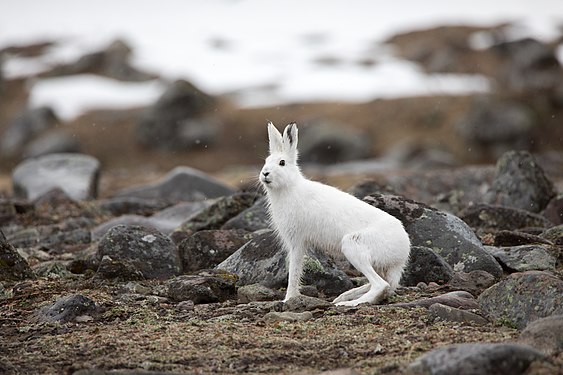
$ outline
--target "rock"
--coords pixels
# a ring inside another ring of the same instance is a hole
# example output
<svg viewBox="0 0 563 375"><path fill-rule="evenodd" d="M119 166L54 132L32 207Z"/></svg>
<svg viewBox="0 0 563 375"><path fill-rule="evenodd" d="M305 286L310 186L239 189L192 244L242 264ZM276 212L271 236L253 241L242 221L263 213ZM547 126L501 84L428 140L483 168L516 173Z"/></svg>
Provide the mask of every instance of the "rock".
<svg viewBox="0 0 563 375"><path fill-rule="evenodd" d="M52 260L43 262L37 264L32 267L33 272L39 277L56 278L69 278L73 276L73 275L67 268L69 261Z"/></svg>
<svg viewBox="0 0 563 375"><path fill-rule="evenodd" d="M263 317L263 321L271 323L272 322L301 322L310 320L313 318L313 314L309 311L301 312L289 312L291 311L279 312L273 311L268 313Z"/></svg>
<svg viewBox="0 0 563 375"><path fill-rule="evenodd" d="M365 197L374 193L385 194L396 194L390 187L384 186L376 181L372 180L367 180L359 183L351 187L348 191L348 193L354 196L359 199L363 199Z"/></svg>
<svg viewBox="0 0 563 375"><path fill-rule="evenodd" d="M158 211L170 206L170 203L157 199L147 199L131 197L115 197L113 198L105 199L98 202L100 208L114 216L118 216L128 214L132 214L144 216L148 216L153 214Z"/></svg>
<svg viewBox="0 0 563 375"><path fill-rule="evenodd" d="M563 194L560 194L553 198L552 198L543 211L542 215L548 219L548 220L556 225L560 225L563 224Z"/></svg>
<svg viewBox="0 0 563 375"><path fill-rule="evenodd" d="M558 226L550 228L544 231L540 236L542 238L552 243L557 246L563 246L563 225L558 225Z"/></svg>
<svg viewBox="0 0 563 375"><path fill-rule="evenodd" d="M97 197L100 164L98 160L90 156L79 154L51 154L34 159L29 159L18 165L12 174L14 194L17 197L33 200L54 188L60 188L70 197L75 200L93 199Z"/></svg>
<svg viewBox="0 0 563 375"><path fill-rule="evenodd" d="M403 307L407 308L416 307L423 307L428 308L432 305L437 303L455 308L466 310L474 310L479 309L479 305L475 299L470 293L463 291L456 291L433 297L420 299L415 301L404 303L397 303L386 306L395 307Z"/></svg>
<svg viewBox="0 0 563 375"><path fill-rule="evenodd" d="M233 194L233 189L219 181L204 173L188 167L176 167L166 176L158 182L141 186L126 189L117 193L115 197L121 197L160 200L171 202L186 202L202 200Z"/></svg>
<svg viewBox="0 0 563 375"><path fill-rule="evenodd" d="M96 303L91 299L79 294L73 294L59 299L54 304L46 306L40 309L37 314L37 319L41 322L53 322L66 323L75 320L78 316L95 313L97 309Z"/></svg>
<svg viewBox="0 0 563 375"><path fill-rule="evenodd" d="M547 228L553 226L551 222L542 216L520 209L502 206L485 204L477 204L468 207L459 213L459 217L471 227L476 229L481 228L489 230L514 230L531 227L536 227Z"/></svg>
<svg viewBox="0 0 563 375"><path fill-rule="evenodd" d="M32 138L48 129L52 128L58 123L58 119L52 109L48 107L38 107L40 108L25 109L16 117L4 132L0 138L0 155L7 157L12 157L17 155Z"/></svg>
<svg viewBox="0 0 563 375"><path fill-rule="evenodd" d="M126 226L140 226L157 230L151 223L149 218L144 216L136 215L123 215L116 218L110 220L99 225L92 229L91 234L92 239L96 241L102 238L110 229L119 225Z"/></svg>
<svg viewBox="0 0 563 375"><path fill-rule="evenodd" d="M352 129L348 126L341 124L320 123L305 128L300 139L300 160L307 163L332 164L354 160L368 158L371 154L371 145L368 137L357 130Z"/></svg>
<svg viewBox="0 0 563 375"><path fill-rule="evenodd" d="M219 229L230 219L251 206L255 200L255 195L250 193L237 193L232 195L220 198L209 206L187 220L172 233L172 238L177 244L197 231Z"/></svg>
<svg viewBox="0 0 563 375"><path fill-rule="evenodd" d="M485 202L510 207L522 209L536 213L541 212L555 195L553 183L548 179L543 170L538 164L535 158L528 151L509 151L502 155L502 157L497 161L495 178L491 187L485 196Z"/></svg>
<svg viewBox="0 0 563 375"><path fill-rule="evenodd" d="M80 145L77 139L69 132L65 130L55 130L57 131L52 131L41 136L29 143L25 148L23 154L24 158L34 158L49 154L58 153L78 153L80 150Z"/></svg>
<svg viewBox="0 0 563 375"><path fill-rule="evenodd" d="M553 315L548 317L536 320L527 325L518 338L518 342L522 344L528 345L548 356L556 356L563 352L563 315Z"/></svg>
<svg viewBox="0 0 563 375"><path fill-rule="evenodd" d="M448 284L452 289L465 291L470 293L476 297L482 293L485 290L495 284L496 281L494 276L485 271L479 270L475 270L468 273L462 272L455 272L452 278L448 283Z"/></svg>
<svg viewBox="0 0 563 375"><path fill-rule="evenodd" d="M325 310L333 307L333 304L327 301L318 298L302 295L291 298L284 303L283 307L284 311L299 312L319 310Z"/></svg>
<svg viewBox="0 0 563 375"><path fill-rule="evenodd" d="M170 85L156 103L145 112L137 127L137 138L143 145L164 150L183 150L191 148L200 144L206 144L213 142L220 128L220 124L216 118L209 116L216 102L214 98L206 94L185 80L178 80Z"/></svg>
<svg viewBox="0 0 563 375"><path fill-rule="evenodd" d="M268 230L258 235L239 249L216 267L239 275L238 285L246 285L258 283L267 287L275 289L287 286L287 277L286 255L273 231ZM305 257L304 271L302 279L304 284L310 283L315 286L322 292L328 295L337 295L351 288L353 284L346 274L339 270L329 258L321 252L313 250L310 255Z"/></svg>
<svg viewBox="0 0 563 375"><path fill-rule="evenodd" d="M428 310L428 315L432 318L438 318L442 320L462 323L466 323L478 325L484 325L488 324L488 320L481 316L472 312L455 308L445 305L439 303L431 304Z"/></svg>
<svg viewBox="0 0 563 375"><path fill-rule="evenodd" d="M55 209L62 206L75 206L76 202L69 197L63 189L59 187L55 187L35 199L33 203L36 208L46 208Z"/></svg>
<svg viewBox="0 0 563 375"><path fill-rule="evenodd" d="M477 96L472 103L468 113L465 117L457 126L457 131L466 142L474 148L482 149L494 158L499 157L502 153L512 149L522 149L529 146L529 141L532 131L537 125L531 108L514 101L499 100L489 96Z"/></svg>
<svg viewBox="0 0 563 375"><path fill-rule="evenodd" d="M28 278L33 278L34 276L33 272L28 264L20 255L17 251L7 240L3 232L0 229L0 281L17 281L24 280Z"/></svg>
<svg viewBox="0 0 563 375"><path fill-rule="evenodd" d="M439 255L457 272L461 271L468 272L475 270L485 270L497 278L502 275L502 268L491 255L486 252L481 242L470 228L459 218L451 214L433 209L423 204L400 197L391 195L373 194L364 199L364 201L392 215L401 220L410 237L412 246L423 246L431 248L435 253Z"/></svg>
<svg viewBox="0 0 563 375"><path fill-rule="evenodd" d="M5 199L0 197L0 226L2 226L12 221L16 215L17 213L16 208L14 204L11 200Z"/></svg>
<svg viewBox="0 0 563 375"><path fill-rule="evenodd" d="M553 246L553 243L539 236L523 232L502 230L494 234L494 246L500 247L513 246L525 245L532 244L540 244L544 245Z"/></svg>
<svg viewBox="0 0 563 375"><path fill-rule="evenodd" d="M265 198L261 198L254 203L254 205L243 211L241 213L227 221L222 227L222 229L241 229L250 232L254 232L258 230L270 228L270 220L266 205L267 204Z"/></svg>
<svg viewBox="0 0 563 375"><path fill-rule="evenodd" d="M95 277L101 279L116 279L125 281L126 280L142 280L146 278L143 273L131 259L115 259L105 254L97 263L96 261L97 268ZM75 265L72 266L74 269Z"/></svg>
<svg viewBox="0 0 563 375"><path fill-rule="evenodd" d="M182 301L191 300L195 304L222 302L236 298L236 285L237 276L223 271L210 270L208 271L203 271L196 275L182 275L172 279L167 282L167 296L171 299L178 302Z"/></svg>
<svg viewBox="0 0 563 375"><path fill-rule="evenodd" d="M158 231L138 226L120 226L112 227L99 242L97 254L97 259L101 260L105 254L114 260L127 262L133 265L136 270L140 271L144 278L150 279L154 278L161 279L165 279L179 274L181 265L177 249L170 239Z"/></svg>
<svg viewBox="0 0 563 375"><path fill-rule="evenodd" d="M426 282L424 283L435 282L441 284L448 282L452 278L454 273L452 268L443 258L436 254L429 248L421 246L412 246L409 261L402 276L400 284L406 286L415 286L420 282Z"/></svg>
<svg viewBox="0 0 563 375"><path fill-rule="evenodd" d="M237 291L238 303L243 304L258 301L273 301L282 299L283 295L279 292L272 289L266 287L260 284L252 284L239 287Z"/></svg>
<svg viewBox="0 0 563 375"><path fill-rule="evenodd" d="M499 247L486 246L485 248L497 259L504 269L510 272L520 272L534 270L555 270L556 260L544 246L540 245L521 245L523 246Z"/></svg>
<svg viewBox="0 0 563 375"><path fill-rule="evenodd" d="M208 269L213 268L226 259L246 243L249 239L244 236L245 231L233 230L204 230L195 233L183 241L178 246L182 267L183 273L189 273L204 269Z"/></svg>
<svg viewBox="0 0 563 375"><path fill-rule="evenodd" d="M515 273L483 292L478 298L479 303L483 311L492 319L517 328L522 329L534 320L556 314L563 314L563 306L560 299L563 294L563 281L547 273L539 271L529 271L521 273Z"/></svg>
<svg viewBox="0 0 563 375"><path fill-rule="evenodd" d="M525 374L529 366L535 361L545 361L545 356L529 346L509 343L492 344L486 343L471 343L469 344L457 344L433 350L423 355L409 365L406 371L407 375L421 375L425 374L442 375L456 374L461 375L493 374L500 375L512 375Z"/></svg>

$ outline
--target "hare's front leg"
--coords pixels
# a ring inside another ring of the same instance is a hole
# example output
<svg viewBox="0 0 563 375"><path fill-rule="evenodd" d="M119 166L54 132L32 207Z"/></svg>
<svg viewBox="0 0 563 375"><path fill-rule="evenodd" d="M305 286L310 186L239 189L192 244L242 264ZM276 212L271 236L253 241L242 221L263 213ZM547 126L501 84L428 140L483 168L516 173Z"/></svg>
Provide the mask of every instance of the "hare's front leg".
<svg viewBox="0 0 563 375"><path fill-rule="evenodd" d="M300 295L300 290L301 278L303 270L304 256L304 250L300 247L296 247L292 246L288 251L288 270L289 268L288 277L288 285L286 295L284 301L285 302L291 298L295 297Z"/></svg>

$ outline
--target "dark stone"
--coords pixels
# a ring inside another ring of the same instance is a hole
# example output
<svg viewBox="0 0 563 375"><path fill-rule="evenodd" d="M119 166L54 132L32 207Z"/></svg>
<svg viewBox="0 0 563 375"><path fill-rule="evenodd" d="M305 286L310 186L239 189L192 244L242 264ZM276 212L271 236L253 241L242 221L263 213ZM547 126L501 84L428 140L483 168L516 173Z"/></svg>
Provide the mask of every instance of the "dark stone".
<svg viewBox="0 0 563 375"><path fill-rule="evenodd" d="M527 325L525 329L521 333L518 342L533 347L548 356L556 356L563 352L563 315L553 315L548 317L536 320Z"/></svg>
<svg viewBox="0 0 563 375"><path fill-rule="evenodd" d="M171 205L170 203L159 199L148 199L132 197L116 197L102 200L99 201L100 208L114 216L118 216L128 214L147 216L151 215Z"/></svg>
<svg viewBox="0 0 563 375"><path fill-rule="evenodd" d="M38 311L37 316L38 320L42 322L53 322L66 323L72 321L78 317L78 316L95 313L97 309L95 302L89 298L79 294L74 294L62 298L58 300L53 304L42 308Z"/></svg>
<svg viewBox="0 0 563 375"><path fill-rule="evenodd" d="M237 290L238 303L244 304L257 301L273 301L282 299L283 297L282 293L266 287L260 284L249 284L251 285L240 286Z"/></svg>
<svg viewBox="0 0 563 375"><path fill-rule="evenodd" d="M555 195L553 183L548 179L544 171L538 164L535 158L528 151L508 151L498 161L496 167L496 175L491 187L485 196L485 201L489 203L510 207L522 209L536 213L541 212Z"/></svg>
<svg viewBox="0 0 563 375"><path fill-rule="evenodd" d="M438 375L448 375L452 374L465 375L489 374L502 375L512 375L525 374L529 366L536 361L542 361L546 359L544 355L529 346L509 343L492 344L484 343L471 343L469 344L457 344L433 350L423 355L409 365L406 374L411 375L427 374Z"/></svg>
<svg viewBox="0 0 563 375"><path fill-rule="evenodd" d="M489 230L514 230L531 227L538 227L547 228L553 225L550 221L539 215L520 209L502 206L485 204L478 204L473 206L468 207L459 213L459 217L472 228L481 228Z"/></svg>
<svg viewBox="0 0 563 375"><path fill-rule="evenodd" d="M97 259L101 260L106 255L116 261L120 261L130 263L133 267L141 272L144 278L150 279L154 278L161 279L165 279L179 274L181 265L176 246L172 242L169 238L157 231L152 229L136 226L117 226L110 229L107 233L100 241L98 246Z"/></svg>
<svg viewBox="0 0 563 375"><path fill-rule="evenodd" d="M204 173L188 167L177 167L161 180L155 183L126 189L116 194L116 197L138 198L143 199L160 200L168 202L188 202L208 199L233 194L233 189L219 181Z"/></svg>
<svg viewBox="0 0 563 375"><path fill-rule="evenodd" d="M7 240L3 232L0 229L0 281L17 281L24 280L28 278L33 278L34 276L33 272L25 260Z"/></svg>
<svg viewBox="0 0 563 375"><path fill-rule="evenodd" d="M254 203L255 204L229 220L223 225L222 229L241 229L250 232L254 232L258 230L270 228L270 220L267 208L267 204L265 199L260 199Z"/></svg>
<svg viewBox="0 0 563 375"><path fill-rule="evenodd" d="M178 246L180 257L182 264L182 273L189 273L204 269L209 269L213 268L230 256L247 242L250 238L245 238L244 231L234 230L204 230L195 233L180 243Z"/></svg>
<svg viewBox="0 0 563 375"><path fill-rule="evenodd" d="M398 303L387 305L385 306L394 307L401 307L405 308L418 307L423 307L428 308L432 305L438 303L455 308L466 310L472 310L479 309L479 305L475 299L470 293L463 291L455 291L434 297L420 299L415 301L404 303Z"/></svg>
<svg viewBox="0 0 563 375"><path fill-rule="evenodd" d="M179 243L197 231L219 229L230 219L234 217L246 209L252 206L256 198L254 194L248 193L236 193L236 194L220 198L208 207L198 212L197 214L190 218L172 233L172 237L175 243Z"/></svg>
<svg viewBox="0 0 563 375"><path fill-rule="evenodd" d="M452 267L440 256L433 252L430 248L419 246L412 246L409 258L409 260L402 276L400 284L406 286L415 286L421 282L427 283L434 282L441 284L448 282L452 278L454 273Z"/></svg>
<svg viewBox="0 0 563 375"><path fill-rule="evenodd" d="M534 270L544 270L555 271L556 259L543 245L520 245L522 246L502 247L485 247L491 253L503 267L503 268L509 272L520 272Z"/></svg>
<svg viewBox="0 0 563 375"><path fill-rule="evenodd" d="M403 224L410 237L412 246L421 246L430 248L439 255L456 271L469 272L473 270L485 270L497 278L502 276L502 268L494 258L485 251L481 242L470 228L460 219L454 215L431 208L423 204L397 196L377 194L373 194L363 199L367 203L384 211L398 218Z"/></svg>
<svg viewBox="0 0 563 375"><path fill-rule="evenodd" d="M563 194L560 194L550 200L542 213L544 217L546 217L550 221L556 225L563 224Z"/></svg>
<svg viewBox="0 0 563 375"><path fill-rule="evenodd" d="M36 159L29 159L18 165L14 171L12 176L14 193L16 197L32 200L55 188L61 188L68 196L77 201L96 198L98 189L100 164L98 160L90 156L79 154L49 154Z"/></svg>
<svg viewBox="0 0 563 375"><path fill-rule="evenodd" d="M95 277L101 279L116 279L124 281L137 280L141 280L146 279L135 263L128 259L114 259L107 255L104 255L100 261L96 262L97 268Z"/></svg>
<svg viewBox="0 0 563 375"><path fill-rule="evenodd" d="M523 329L532 321L555 314L563 314L563 305L560 298L563 294L563 281L556 277L547 273L539 271L528 271L521 273L515 273L483 292L478 299L481 308L492 320L496 320L519 329Z"/></svg>
<svg viewBox="0 0 563 375"><path fill-rule="evenodd" d="M299 312L319 310L325 310L333 307L333 304L329 302L318 298L302 295L295 297L291 298L284 303L283 307L284 311Z"/></svg>
<svg viewBox="0 0 563 375"><path fill-rule="evenodd" d="M495 284L496 281L494 276L485 271L479 270L475 270L468 273L462 272L456 272L448 284L452 289L465 291L470 293L476 297L482 293L485 290Z"/></svg>
<svg viewBox="0 0 563 375"><path fill-rule="evenodd" d="M372 180L367 180L359 183L354 186L348 190L348 193L354 196L359 199L362 199L367 196L375 193L384 194L396 194L390 187L384 186L376 181Z"/></svg>
<svg viewBox="0 0 563 375"><path fill-rule="evenodd" d="M428 311L428 315L432 318L438 318L445 321L449 321L463 323L467 323L477 325L484 325L488 324L487 319L475 313L465 310L454 308L450 306L444 305L439 303L435 303L429 307Z"/></svg>
<svg viewBox="0 0 563 375"><path fill-rule="evenodd" d="M76 153L80 152L80 145L76 137L73 136L69 131L63 130L56 130L44 134L30 142L25 148L23 154L23 158L34 158L49 154L58 153Z"/></svg>
<svg viewBox="0 0 563 375"><path fill-rule="evenodd" d="M221 302L236 298L236 285L237 276L224 271L212 270L203 271L196 275L184 275L173 278L167 282L167 294L169 298L177 302L182 301L191 300L195 304L199 304Z"/></svg>
<svg viewBox="0 0 563 375"><path fill-rule="evenodd" d="M8 223L14 219L17 213L16 208L13 202L10 200L3 198L0 197L0 226L1 226Z"/></svg>
<svg viewBox="0 0 563 375"><path fill-rule="evenodd" d="M494 234L494 246L501 247L534 244L553 245L553 243L540 237L540 236L522 232L502 230Z"/></svg>

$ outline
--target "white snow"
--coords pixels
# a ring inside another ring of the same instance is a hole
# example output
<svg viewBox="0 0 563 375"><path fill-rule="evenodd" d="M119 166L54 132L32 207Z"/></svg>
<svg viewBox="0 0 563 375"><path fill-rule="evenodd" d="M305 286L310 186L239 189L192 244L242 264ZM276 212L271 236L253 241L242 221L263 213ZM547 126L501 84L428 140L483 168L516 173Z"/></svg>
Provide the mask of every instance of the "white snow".
<svg viewBox="0 0 563 375"><path fill-rule="evenodd" d="M103 48L116 38L124 38L134 49L133 65L139 68L160 74L167 80L185 78L211 94L230 94L241 104L248 106L296 101L329 99L354 101L384 97L422 95L437 93L452 94L487 90L488 83L484 77L427 75L414 65L394 58L392 52L380 43L395 33L446 24L492 25L508 21L517 23L511 32L516 37L528 34L547 41L559 33L557 28L563 21L563 1L557 0L473 0L445 1L398 0L385 2L369 0L205 0L169 0L159 1L137 0L99 0L94 2L82 0L19 0L4 3L0 8L0 47L49 40L59 41L46 56L38 59L8 58L3 67L7 77L16 77L43 70L56 63L73 61L82 55ZM76 77L38 81L32 88L34 104L52 104L57 112L62 111L64 117L76 115L86 108L106 106L102 99L111 96L113 104L124 106L147 103L162 84L156 83L150 88L136 84L114 83ZM323 58L335 59L336 64L320 65L314 61ZM367 58L376 63L368 68L357 63Z"/></svg>

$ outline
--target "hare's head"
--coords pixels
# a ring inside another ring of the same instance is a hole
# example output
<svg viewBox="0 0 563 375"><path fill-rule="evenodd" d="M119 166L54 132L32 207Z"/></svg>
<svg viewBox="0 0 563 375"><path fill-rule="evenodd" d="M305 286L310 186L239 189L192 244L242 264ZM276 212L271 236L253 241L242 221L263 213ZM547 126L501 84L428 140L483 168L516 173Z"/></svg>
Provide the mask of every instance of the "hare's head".
<svg viewBox="0 0 563 375"><path fill-rule="evenodd" d="M298 129L296 123L291 123L287 125L282 135L271 122L268 125L269 147L270 155L266 158L265 163L260 173L260 180L267 190L279 190L294 185L297 179L302 178L301 173L297 164L298 154L297 150L298 136Z"/></svg>

